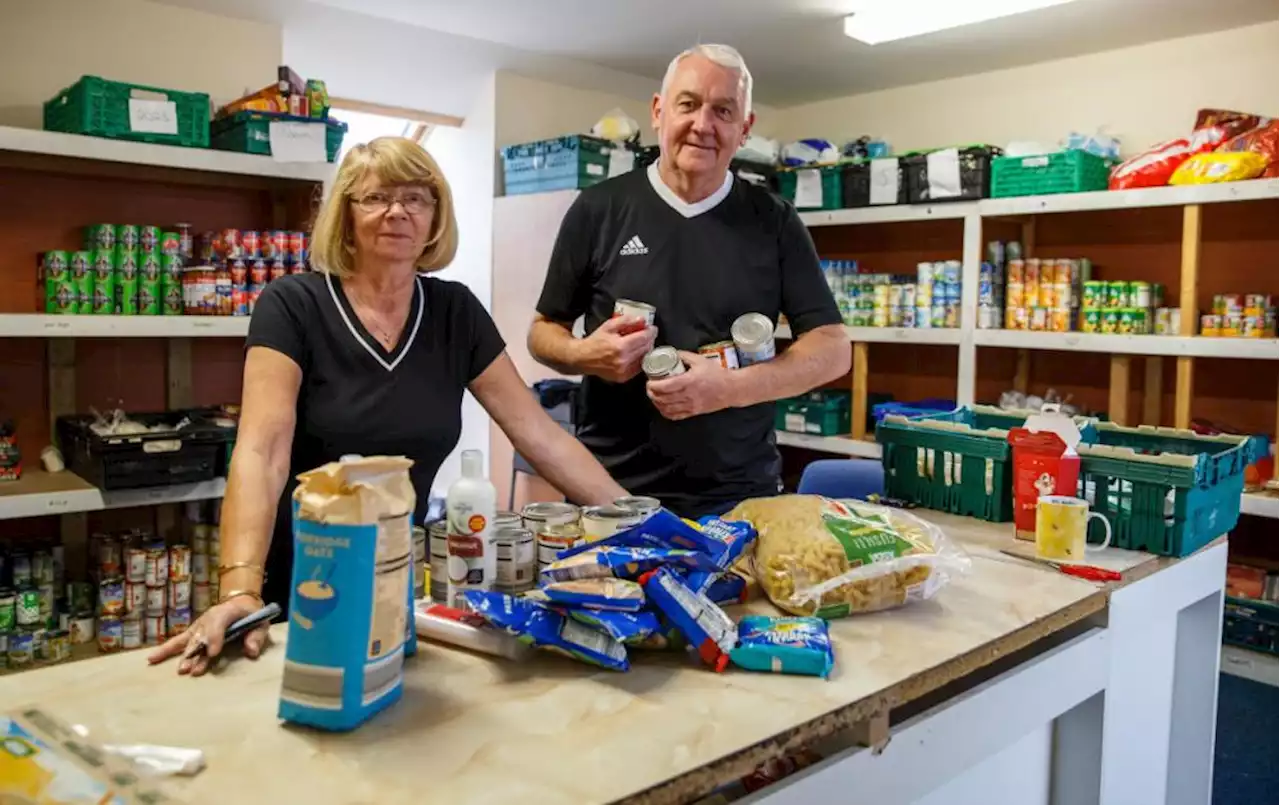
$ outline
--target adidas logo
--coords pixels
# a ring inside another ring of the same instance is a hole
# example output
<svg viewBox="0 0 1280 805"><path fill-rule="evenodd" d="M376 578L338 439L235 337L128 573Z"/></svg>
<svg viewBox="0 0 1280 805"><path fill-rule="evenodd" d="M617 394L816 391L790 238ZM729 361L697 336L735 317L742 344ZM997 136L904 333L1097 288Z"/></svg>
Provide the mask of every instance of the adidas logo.
<svg viewBox="0 0 1280 805"><path fill-rule="evenodd" d="M619 252L620 256L642 255L650 253L648 249L643 243L638 236L631 237Z"/></svg>

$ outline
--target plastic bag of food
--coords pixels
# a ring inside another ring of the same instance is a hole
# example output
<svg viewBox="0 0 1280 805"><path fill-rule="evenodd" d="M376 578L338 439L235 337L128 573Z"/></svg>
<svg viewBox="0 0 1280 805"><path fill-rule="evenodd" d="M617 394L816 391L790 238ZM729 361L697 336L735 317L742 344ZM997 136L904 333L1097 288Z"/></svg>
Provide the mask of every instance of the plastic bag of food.
<svg viewBox="0 0 1280 805"><path fill-rule="evenodd" d="M1194 155L1180 165L1170 178L1169 185L1192 185L1227 182L1251 179L1261 174L1267 163L1266 157L1251 151L1239 151L1230 153L1214 152Z"/></svg>
<svg viewBox="0 0 1280 805"><path fill-rule="evenodd" d="M713 567L708 557L687 550L603 545L597 542L588 550L552 562L540 571L539 578L542 583L593 578L616 578L633 579L659 566L670 565L692 569L702 569Z"/></svg>
<svg viewBox="0 0 1280 805"><path fill-rule="evenodd" d="M834 654L825 619L811 617L773 617L758 615L747 615L738 623L738 642L730 652L730 658L735 665L748 670L827 677L834 664Z"/></svg>
<svg viewBox="0 0 1280 805"><path fill-rule="evenodd" d="M715 604L703 594L688 588L686 580L668 568L660 568L642 577L641 582L650 601L675 626L702 661L718 672L722 672L729 663L729 654L737 640L737 630L733 621Z"/></svg>
<svg viewBox="0 0 1280 805"><path fill-rule="evenodd" d="M562 560L603 546L624 547L647 547L663 550L675 549L694 552L709 558L713 566L704 569L726 569L743 554L755 539L755 532L748 523L729 522L711 516L697 522L682 519L666 509L661 509L642 522L596 542L581 544L557 553L557 559Z"/></svg>
<svg viewBox="0 0 1280 805"><path fill-rule="evenodd" d="M502 593L488 591L468 590L462 594L466 603L492 626L505 631L528 645L562 654L587 663L611 670L626 671L630 668L625 647L610 636L544 607L527 598L518 598Z"/></svg>
<svg viewBox="0 0 1280 805"><path fill-rule="evenodd" d="M575 609L566 612L571 618L592 627L629 646L662 648L666 646L666 639L658 634L662 628L657 615L653 612L645 611L632 613L603 610Z"/></svg>
<svg viewBox="0 0 1280 805"><path fill-rule="evenodd" d="M1228 131L1218 125L1195 129L1190 137L1173 139L1157 145L1123 162L1111 171L1108 187L1112 190L1119 190L1161 186L1167 185L1174 171L1184 162L1195 154L1210 151L1222 144L1228 138Z"/></svg>
<svg viewBox="0 0 1280 805"><path fill-rule="evenodd" d="M612 578L595 578L555 582L542 585L536 592L553 606L633 612L641 610L645 603L645 594L640 585L635 582Z"/></svg>
<svg viewBox="0 0 1280 805"><path fill-rule="evenodd" d="M1218 147L1217 151L1221 153L1232 152L1251 152L1259 154L1265 158L1267 163L1260 176L1265 177L1276 177L1280 167L1280 121L1273 119L1263 125L1232 138Z"/></svg>
<svg viewBox="0 0 1280 805"><path fill-rule="evenodd" d="M946 538L940 528L904 511L855 501L838 501L816 496L788 495L744 501L728 514L733 518L751 521L759 534L754 560L755 577L774 604L789 613L830 618L885 609L932 597L957 573L966 572L970 563L966 554Z"/></svg>

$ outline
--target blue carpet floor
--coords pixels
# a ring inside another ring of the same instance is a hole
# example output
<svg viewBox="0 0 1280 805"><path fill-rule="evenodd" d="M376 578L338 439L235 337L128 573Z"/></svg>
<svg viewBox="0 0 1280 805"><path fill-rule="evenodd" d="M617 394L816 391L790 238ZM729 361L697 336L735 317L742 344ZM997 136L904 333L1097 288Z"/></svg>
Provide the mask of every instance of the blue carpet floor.
<svg viewBox="0 0 1280 805"><path fill-rule="evenodd" d="M1266 805L1277 803L1277 789L1280 778L1277 768L1278 704L1278 691L1276 687L1228 675L1223 673L1220 677L1213 792L1213 805Z"/></svg>

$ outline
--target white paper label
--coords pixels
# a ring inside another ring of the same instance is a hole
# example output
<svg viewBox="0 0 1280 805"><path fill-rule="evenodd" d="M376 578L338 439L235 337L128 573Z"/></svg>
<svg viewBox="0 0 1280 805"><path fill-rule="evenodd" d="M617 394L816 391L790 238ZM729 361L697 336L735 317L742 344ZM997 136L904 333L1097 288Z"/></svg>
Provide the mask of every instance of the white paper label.
<svg viewBox="0 0 1280 805"><path fill-rule="evenodd" d="M598 176L604 174L605 168L597 164L588 164L586 167L586 171L589 175Z"/></svg>
<svg viewBox="0 0 1280 805"><path fill-rule="evenodd" d="M958 149L951 148L929 153L926 157L930 199L938 199L955 197L961 195L960 169Z"/></svg>
<svg viewBox="0 0 1280 805"><path fill-rule="evenodd" d="M269 125L269 140L273 159L278 162L327 162L326 141L326 126L322 123L308 123L289 121L271 121Z"/></svg>
<svg viewBox="0 0 1280 805"><path fill-rule="evenodd" d="M140 132L176 135L179 131L175 103L167 100L150 100L129 98L130 129L134 132Z"/></svg>
<svg viewBox="0 0 1280 805"><path fill-rule="evenodd" d="M619 147L612 148L609 155L608 176L610 178L630 172L634 169L635 161L635 154L630 149Z"/></svg>
<svg viewBox="0 0 1280 805"><path fill-rule="evenodd" d="M870 164L870 205L897 204L899 195L899 177L898 160L894 158L872 160Z"/></svg>
<svg viewBox="0 0 1280 805"><path fill-rule="evenodd" d="M794 203L796 208L821 208L823 204L822 184L820 170L797 170L797 183Z"/></svg>
<svg viewBox="0 0 1280 805"><path fill-rule="evenodd" d="M805 433L805 417L803 414L789 413L784 415L784 426L786 431L790 432L801 433Z"/></svg>

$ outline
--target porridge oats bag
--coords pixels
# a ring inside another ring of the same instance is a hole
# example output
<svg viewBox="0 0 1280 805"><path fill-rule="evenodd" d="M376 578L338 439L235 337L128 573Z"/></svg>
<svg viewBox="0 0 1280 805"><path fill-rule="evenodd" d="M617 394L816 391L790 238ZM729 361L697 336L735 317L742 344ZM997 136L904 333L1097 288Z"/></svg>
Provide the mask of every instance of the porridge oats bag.
<svg viewBox="0 0 1280 805"><path fill-rule="evenodd" d="M857 501L840 501L811 495L784 495L776 497L746 500L726 515L724 519L749 521L759 533L752 566L757 581L776 606L792 614L830 618L885 609L933 597L954 573L967 571L970 561L960 548L948 541L940 528L904 511Z"/></svg>
<svg viewBox="0 0 1280 805"><path fill-rule="evenodd" d="M288 635L278 716L284 720L330 730L350 730L400 699L411 593L411 524L416 498L408 471L413 462L405 457L348 457L301 474L293 498L294 555Z"/></svg>

